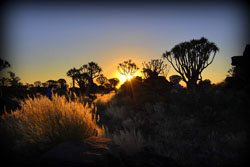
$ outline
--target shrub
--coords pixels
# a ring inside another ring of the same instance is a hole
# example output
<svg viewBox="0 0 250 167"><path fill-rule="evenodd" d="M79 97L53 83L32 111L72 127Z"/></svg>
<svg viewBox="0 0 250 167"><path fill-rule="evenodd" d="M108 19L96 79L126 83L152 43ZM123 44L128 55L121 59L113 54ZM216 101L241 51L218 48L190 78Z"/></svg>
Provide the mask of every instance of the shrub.
<svg viewBox="0 0 250 167"><path fill-rule="evenodd" d="M132 154L140 151L144 145L145 142L143 137L139 130L138 132L134 129L130 130L121 130L112 134L111 137L113 140L115 144L120 145L121 149L122 148L128 153Z"/></svg>
<svg viewBox="0 0 250 167"><path fill-rule="evenodd" d="M116 106L109 106L106 111L105 114L113 120L116 121L116 120L120 121L124 119L126 114L126 111L124 106L120 107Z"/></svg>
<svg viewBox="0 0 250 167"><path fill-rule="evenodd" d="M114 90L113 92L111 92L107 94L95 94L96 98L93 102L97 104L105 104L103 105L107 104L114 96L115 94Z"/></svg>
<svg viewBox="0 0 250 167"><path fill-rule="evenodd" d="M93 105L90 107L84 107L84 105L78 101L74 101L68 100L63 96L53 95L53 99L51 100L44 96L33 98L29 98L25 101L21 103L21 109L14 111L10 113L5 113L1 118L1 136L5 137L6 143L10 145L10 149L19 154L22 154L26 156L29 156L40 151L44 151L48 149L54 145L61 142L69 140L77 140L89 137L95 135L99 136L104 135L104 127L97 126L96 121L99 118L96 118L96 111Z"/></svg>
<svg viewBox="0 0 250 167"><path fill-rule="evenodd" d="M168 94L163 98L159 98L158 102L153 101L142 104L138 107L131 102L123 96L116 96L110 103L105 113L110 119L106 122L111 131L113 140L127 150L140 150L137 144L132 144L133 142L157 153L163 155L171 157L185 166L225 166L243 163L242 160L247 142L247 122L244 117L247 115L247 101L248 97L245 92L238 92L226 91L220 92L212 89L209 91L201 91L193 92L184 90L170 96ZM138 141L132 141L136 135L144 138Z"/></svg>

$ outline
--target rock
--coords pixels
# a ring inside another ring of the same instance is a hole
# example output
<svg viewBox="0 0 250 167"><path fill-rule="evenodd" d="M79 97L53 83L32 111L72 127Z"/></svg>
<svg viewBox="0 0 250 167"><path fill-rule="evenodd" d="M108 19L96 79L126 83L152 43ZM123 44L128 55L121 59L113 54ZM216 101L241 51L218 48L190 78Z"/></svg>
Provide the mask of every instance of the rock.
<svg viewBox="0 0 250 167"><path fill-rule="evenodd" d="M81 141L70 141L62 143L56 146L42 156L41 161L38 163L44 166L103 166L115 166L119 167L134 166L146 166L157 167L161 166L172 167L177 167L179 166L173 159L145 151L139 152L133 155L129 155L117 145L113 143L111 139L100 137L91 137Z"/></svg>

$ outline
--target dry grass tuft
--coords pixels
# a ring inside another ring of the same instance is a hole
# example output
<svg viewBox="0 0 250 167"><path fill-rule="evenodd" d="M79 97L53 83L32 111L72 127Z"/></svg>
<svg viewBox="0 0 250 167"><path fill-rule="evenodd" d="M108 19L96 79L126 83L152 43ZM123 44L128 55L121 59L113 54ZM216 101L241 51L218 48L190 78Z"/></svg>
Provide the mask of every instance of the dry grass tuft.
<svg viewBox="0 0 250 167"><path fill-rule="evenodd" d="M11 145L11 149L16 152L25 152L25 150L30 151L28 148L33 148L30 150L45 150L54 145L61 142L69 140L74 140L86 138L94 135L98 136L102 136L105 132L104 127L99 127L95 121L100 119L96 117L96 109L92 104L91 107L86 107L78 100L74 101L68 100L63 96L53 95L53 100L49 100L47 97L43 96L38 97L34 98L35 99L30 98L25 101L21 103L21 109L14 111L10 113L5 113L1 118L1 132Z"/></svg>
<svg viewBox="0 0 250 167"><path fill-rule="evenodd" d="M113 92L115 91L111 92L107 94L95 94L96 98L93 102L96 104L99 103L106 104L115 96L115 92Z"/></svg>
<svg viewBox="0 0 250 167"><path fill-rule="evenodd" d="M145 142L143 137L139 130L138 132L134 129L130 130L121 130L112 134L112 138L115 144L120 145L122 149L123 149L127 152L131 154L132 152L132 154L140 151L144 145Z"/></svg>

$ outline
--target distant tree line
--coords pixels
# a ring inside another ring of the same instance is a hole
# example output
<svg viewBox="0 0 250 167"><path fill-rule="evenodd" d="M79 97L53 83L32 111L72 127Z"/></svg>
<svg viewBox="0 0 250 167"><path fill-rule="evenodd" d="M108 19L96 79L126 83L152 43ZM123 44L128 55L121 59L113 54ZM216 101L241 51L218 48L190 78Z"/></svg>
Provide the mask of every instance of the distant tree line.
<svg viewBox="0 0 250 167"><path fill-rule="evenodd" d="M202 71L206 68L212 63L214 59L216 54L219 50L215 43L209 41L203 37L197 40L194 39L188 42L183 42L177 45L169 51L164 52L162 57L168 61L179 75L174 75L169 78L172 83L177 84L182 80L185 82L188 89L195 89L198 85L198 81L202 81ZM156 79L160 77L167 77L169 70L168 65L164 63L162 59L154 59L146 63L142 63L143 67L142 73L145 79ZM118 70L121 74L125 76L132 75L139 69L136 64L129 60L119 64Z"/></svg>
<svg viewBox="0 0 250 167"><path fill-rule="evenodd" d="M207 40L207 39L203 37L200 39L194 39L187 42L183 42L175 46L169 51L164 52L162 57L168 61L174 69L179 75L172 76L169 78L172 83L179 83L181 79L185 82L188 89L192 89L198 86L198 81L202 81L202 75L203 70L209 66L213 61L215 56L219 49L214 43ZM79 68L72 68L67 71L66 75L72 78L73 86L72 90L74 91L77 85L82 93L88 94L94 92L98 89L115 89L119 82L118 78L113 78L109 79L102 74L102 69L97 63L93 61L83 65ZM152 59L151 61L142 63L143 67L141 72L142 72L144 79L149 79L166 78L169 72L170 67L161 59ZM118 64L117 69L119 73L127 78L132 77L139 69L137 65L131 60L129 60ZM42 87L48 86L66 88L66 80L60 79L56 81L50 80L45 83L41 83L40 81L37 81L33 84L37 87L44 86ZM8 83L13 86L20 85L20 78L16 76L14 72L9 72L9 78L1 77L0 80L1 85L5 85ZM1 59L1 64L0 71L11 66L7 61Z"/></svg>
<svg viewBox="0 0 250 167"><path fill-rule="evenodd" d="M98 89L98 87L94 81L94 78L100 87L99 88L102 89L116 89L116 87L119 82L120 81L116 78L107 79L102 73L101 75L102 69L97 63L96 63L92 61L87 64L82 65L80 68L72 68L66 72L67 76L71 77L72 78L73 86L73 91L75 91L75 84L76 82L80 89L81 94L82 93L85 93L85 95L89 95L89 93L93 93Z"/></svg>
<svg viewBox="0 0 250 167"><path fill-rule="evenodd" d="M76 95L86 95L90 96L93 93L107 93L113 90L121 92L123 91L129 95L134 91L141 90L145 91L149 90L150 93L159 92L163 93L178 86L181 81L186 83L187 90L206 89L211 88L211 80L202 78L202 73L214 60L216 54L219 50L215 43L209 41L203 37L199 39L195 39L175 45L170 51L165 51L160 59L153 59L147 62L143 62L141 71L142 77L135 76L136 72L141 69L132 60L128 60L118 63L117 69L119 73L127 78L126 82L122 84L118 90L117 86L120 82L118 78L107 78L102 72L102 68L97 63L92 61L77 68L73 67L65 73L71 78L74 86L70 88L65 79L61 78L57 80L49 80L45 82L36 81L32 84L28 84L24 85L20 82L20 78L12 71L7 72L8 75L0 75L0 97L1 101L0 106L0 110L3 111L4 106L14 107L12 98L15 97L22 99L28 96L34 96L36 93L45 94L47 87L52 87L55 92L64 95L69 91L78 93ZM248 79L246 70L243 70L248 67L241 68L237 66L229 70L229 76L221 85L217 84L219 86L226 86L223 83L230 82L226 80L237 80L237 85L243 87L245 83L238 84L240 82L244 82ZM8 61L0 59L0 72L2 73L4 69L8 69L11 65ZM169 80L167 79L170 67L171 66L178 74L169 76ZM249 48L248 51L244 51L245 55L249 55ZM170 65L164 62L165 59Z"/></svg>

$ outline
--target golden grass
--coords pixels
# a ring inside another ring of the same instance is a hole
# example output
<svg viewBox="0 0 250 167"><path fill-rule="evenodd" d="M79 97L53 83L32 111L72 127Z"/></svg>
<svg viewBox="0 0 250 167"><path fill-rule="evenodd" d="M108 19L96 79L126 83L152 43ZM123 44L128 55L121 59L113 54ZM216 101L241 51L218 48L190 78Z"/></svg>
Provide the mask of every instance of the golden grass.
<svg viewBox="0 0 250 167"><path fill-rule="evenodd" d="M107 103L114 97L115 93L113 90L112 92L111 92L107 94L95 94L96 98L93 102L95 103L99 103L106 104Z"/></svg>
<svg viewBox="0 0 250 167"><path fill-rule="evenodd" d="M14 111L10 113L5 113L1 118L1 133L4 133L5 137L12 143L12 150L19 151L30 146L35 147L40 150L43 150L48 147L61 142L69 140L74 140L81 139L96 135L97 136L102 136L105 132L104 127L99 127L96 122L100 119L96 117L96 109L92 104L90 107L86 107L78 100L74 101L68 100L63 96L53 95L52 100L49 100L46 96L42 96L34 98L35 99L29 98L21 103L21 109Z"/></svg>

